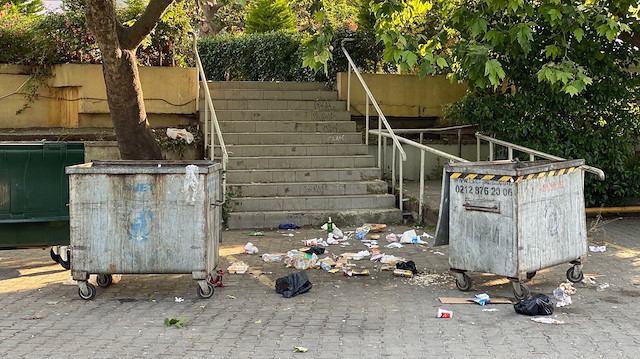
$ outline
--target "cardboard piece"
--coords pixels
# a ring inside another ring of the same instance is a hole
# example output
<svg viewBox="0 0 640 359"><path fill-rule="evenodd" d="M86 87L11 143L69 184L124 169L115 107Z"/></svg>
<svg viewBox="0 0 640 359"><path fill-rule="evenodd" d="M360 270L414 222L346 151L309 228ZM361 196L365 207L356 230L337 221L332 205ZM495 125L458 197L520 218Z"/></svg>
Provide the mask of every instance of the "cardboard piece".
<svg viewBox="0 0 640 359"><path fill-rule="evenodd" d="M477 304L471 300L475 298L467 298L447 297L440 297L439 299L441 303L446 304ZM485 304L514 304L509 298L499 297L492 298Z"/></svg>

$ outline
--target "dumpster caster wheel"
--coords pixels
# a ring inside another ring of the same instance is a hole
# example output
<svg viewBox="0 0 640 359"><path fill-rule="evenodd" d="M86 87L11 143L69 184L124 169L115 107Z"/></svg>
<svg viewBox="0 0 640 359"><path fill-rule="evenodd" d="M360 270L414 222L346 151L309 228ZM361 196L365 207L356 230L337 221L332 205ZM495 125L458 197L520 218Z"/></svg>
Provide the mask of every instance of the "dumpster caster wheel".
<svg viewBox="0 0 640 359"><path fill-rule="evenodd" d="M197 288L197 293L200 298L205 299L212 297L214 293L214 285L208 282L205 282L208 289L207 293L203 289L199 282L199 284Z"/></svg>
<svg viewBox="0 0 640 359"><path fill-rule="evenodd" d="M526 280L530 280L534 278L537 272L535 271L531 272L527 272L526 278L528 279Z"/></svg>
<svg viewBox="0 0 640 359"><path fill-rule="evenodd" d="M460 291L464 291L465 292L470 290L472 286L472 281L470 277L467 274L463 273L456 273L456 286Z"/></svg>
<svg viewBox="0 0 640 359"><path fill-rule="evenodd" d="M59 255L58 254L54 252L53 248L50 248L50 256L53 261L57 263L60 263L61 259Z"/></svg>
<svg viewBox="0 0 640 359"><path fill-rule="evenodd" d="M522 300L526 299L530 297L530 292L529 288L525 285L519 282L512 282L514 295L517 300Z"/></svg>
<svg viewBox="0 0 640 359"><path fill-rule="evenodd" d="M112 283L113 279L111 274L98 274L96 280L97 283L99 287L105 288L109 287Z"/></svg>
<svg viewBox="0 0 640 359"><path fill-rule="evenodd" d="M78 293L81 299L86 300L91 300L95 297L96 293L96 289L95 286L90 283L86 282L84 282L84 283L86 287L86 295L83 291L82 285L79 283L80 288L78 289Z"/></svg>
<svg viewBox="0 0 640 359"><path fill-rule="evenodd" d="M584 277L584 275L581 269L582 268L577 268L575 264L574 266L573 266L567 270L566 275L567 279L571 282L576 283L581 282Z"/></svg>
<svg viewBox="0 0 640 359"><path fill-rule="evenodd" d="M70 268L70 260L71 254L70 250L67 250L66 254L66 260L63 260L61 256L60 255L60 259L58 262L64 269L69 270Z"/></svg>

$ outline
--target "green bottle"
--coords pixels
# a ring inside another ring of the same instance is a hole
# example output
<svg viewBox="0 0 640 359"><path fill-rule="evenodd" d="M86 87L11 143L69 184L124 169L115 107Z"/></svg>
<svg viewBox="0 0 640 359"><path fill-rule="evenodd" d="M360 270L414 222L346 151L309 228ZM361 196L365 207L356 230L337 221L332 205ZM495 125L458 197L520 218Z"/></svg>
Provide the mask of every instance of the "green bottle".
<svg viewBox="0 0 640 359"><path fill-rule="evenodd" d="M327 229L328 233L332 233L333 231L333 224L330 216L327 223Z"/></svg>

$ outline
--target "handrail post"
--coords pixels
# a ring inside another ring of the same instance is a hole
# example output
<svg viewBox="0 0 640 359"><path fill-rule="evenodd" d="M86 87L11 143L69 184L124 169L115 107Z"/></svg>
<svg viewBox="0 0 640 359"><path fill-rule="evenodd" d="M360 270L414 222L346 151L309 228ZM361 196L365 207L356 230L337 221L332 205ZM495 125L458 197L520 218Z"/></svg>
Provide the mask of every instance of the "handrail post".
<svg viewBox="0 0 640 359"><path fill-rule="evenodd" d="M379 116L378 119L378 166L382 171L383 174L384 172L384 167L383 169L384 163L384 159L382 156L382 149L383 147L381 129L381 120ZM385 150L384 155L386 155L386 138L385 136L384 142Z"/></svg>
<svg viewBox="0 0 640 359"><path fill-rule="evenodd" d="M420 155L420 178L419 176L420 182L419 201L418 214L419 222L422 222L423 218L423 214L424 194L424 181L425 173L424 175L425 165L425 150L421 150Z"/></svg>
<svg viewBox="0 0 640 359"><path fill-rule="evenodd" d="M399 208L401 212L402 214L403 212L403 169L404 161L400 160L399 163Z"/></svg>
<svg viewBox="0 0 640 359"><path fill-rule="evenodd" d="M532 153L529 154L529 159L530 161L534 161L535 159L535 155Z"/></svg>
<svg viewBox="0 0 640 359"><path fill-rule="evenodd" d="M369 107L369 98L370 97L366 96L366 106L365 115L366 119L365 124L366 129L365 132L365 144L368 145L369 143L369 132L370 126Z"/></svg>
<svg viewBox="0 0 640 359"><path fill-rule="evenodd" d="M395 173L396 153L396 148L394 145L392 148L392 162L391 166L392 182L392 189L395 193L395 184L396 180Z"/></svg>
<svg viewBox="0 0 640 359"><path fill-rule="evenodd" d="M206 159L208 154L209 155L209 159L213 159L213 152L212 148L207 154L207 148L209 144L209 109L208 102L206 102L204 108L204 113L205 135L205 142L204 140L205 148L205 157ZM211 133L212 137L213 133Z"/></svg>
<svg viewBox="0 0 640 359"><path fill-rule="evenodd" d="M513 149L512 147L508 147L508 159L511 160L513 159Z"/></svg>
<svg viewBox="0 0 640 359"><path fill-rule="evenodd" d="M348 70L348 76L347 95L347 111L350 111L350 106L351 80L351 66L349 63Z"/></svg>
<svg viewBox="0 0 640 359"><path fill-rule="evenodd" d="M481 158L480 152L481 150L481 141L480 137L476 136L477 144L477 161L480 162Z"/></svg>
<svg viewBox="0 0 640 359"><path fill-rule="evenodd" d="M494 159L494 144L490 139L489 144L489 161L493 161Z"/></svg>
<svg viewBox="0 0 640 359"><path fill-rule="evenodd" d="M459 129L458 132L458 157L462 157L462 129Z"/></svg>

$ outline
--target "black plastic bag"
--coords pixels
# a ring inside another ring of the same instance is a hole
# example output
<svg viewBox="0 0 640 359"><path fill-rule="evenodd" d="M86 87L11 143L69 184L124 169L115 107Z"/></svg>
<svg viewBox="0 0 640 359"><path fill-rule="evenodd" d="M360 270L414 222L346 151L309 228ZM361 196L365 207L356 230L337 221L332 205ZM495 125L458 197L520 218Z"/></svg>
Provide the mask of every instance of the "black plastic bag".
<svg viewBox="0 0 640 359"><path fill-rule="evenodd" d="M312 246L307 250L303 252L310 254L314 254L319 255L325 253L325 249L316 246Z"/></svg>
<svg viewBox="0 0 640 359"><path fill-rule="evenodd" d="M299 271L283 277L276 279L275 289L276 293L282 294L284 297L289 298L309 291L312 287L312 283L308 279L307 273L303 271Z"/></svg>
<svg viewBox="0 0 640 359"><path fill-rule="evenodd" d="M418 273L418 271L414 262L412 261L409 261L405 262L400 262L396 263L396 267L397 269L406 270L410 270L414 275Z"/></svg>
<svg viewBox="0 0 640 359"><path fill-rule="evenodd" d="M516 312L520 314L532 316L539 315L550 315L554 312L554 307L550 297L544 294L537 294L531 298L527 300L523 300L513 305Z"/></svg>

